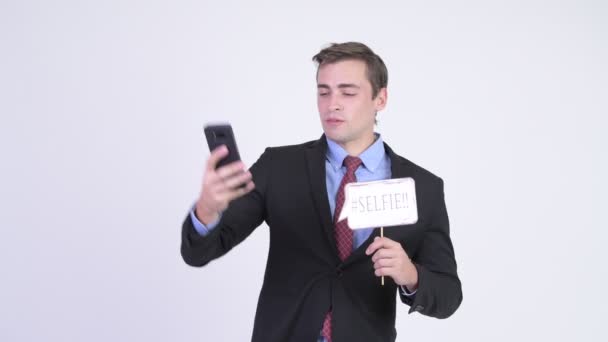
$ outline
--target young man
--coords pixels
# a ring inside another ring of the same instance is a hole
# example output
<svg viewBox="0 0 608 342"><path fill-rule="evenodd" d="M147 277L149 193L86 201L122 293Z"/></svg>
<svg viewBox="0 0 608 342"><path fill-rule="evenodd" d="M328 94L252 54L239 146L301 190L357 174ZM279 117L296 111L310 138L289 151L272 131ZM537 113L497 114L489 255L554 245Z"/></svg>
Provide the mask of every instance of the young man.
<svg viewBox="0 0 608 342"><path fill-rule="evenodd" d="M214 150L207 161L200 197L183 224L181 253L187 264L194 266L202 266L226 253L244 239L265 220L270 229L270 245L266 271L256 313L252 341L335 341L395 341L396 292L411 311L439 318L448 318L458 307L462 299L461 285L457 273L441 179L393 152L374 131L376 113L385 107L387 99L387 71L382 59L364 44L352 42L332 45L312 57L317 64L317 103L324 134L320 139L298 145L268 148L248 172L240 161L215 169L216 163L228 154L225 146ZM415 180L419 219L416 224L405 227L387 227L381 239L377 227L352 231L346 221L335 222L344 200L343 189L348 182L410 177ZM386 276L385 286L380 285L380 276Z"/></svg>

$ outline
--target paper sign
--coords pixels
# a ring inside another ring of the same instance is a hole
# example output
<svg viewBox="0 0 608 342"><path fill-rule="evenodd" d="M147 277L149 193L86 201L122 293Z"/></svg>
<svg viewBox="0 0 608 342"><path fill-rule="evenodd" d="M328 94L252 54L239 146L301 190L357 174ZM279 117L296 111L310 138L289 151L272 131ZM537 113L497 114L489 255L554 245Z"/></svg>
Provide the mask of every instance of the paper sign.
<svg viewBox="0 0 608 342"><path fill-rule="evenodd" d="M409 178L392 179L368 182L350 183L345 186L345 202L339 217L339 221L348 218L348 226L352 229L358 229L376 227L383 227L399 225L413 224L417 222L418 216L415 187L415 183L414 178Z"/></svg>

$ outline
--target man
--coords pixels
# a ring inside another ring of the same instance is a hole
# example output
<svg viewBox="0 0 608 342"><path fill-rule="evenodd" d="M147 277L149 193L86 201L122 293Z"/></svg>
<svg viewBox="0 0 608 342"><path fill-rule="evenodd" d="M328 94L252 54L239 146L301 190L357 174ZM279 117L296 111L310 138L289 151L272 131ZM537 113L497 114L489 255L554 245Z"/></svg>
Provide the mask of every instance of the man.
<svg viewBox="0 0 608 342"><path fill-rule="evenodd" d="M462 299L461 285L457 273L441 179L393 152L374 131L376 114L385 107L387 100L387 70L382 60L365 45L351 42L331 45L312 57L317 64L317 103L324 134L320 139L298 145L268 148L248 172L240 161L215 169L217 162L228 154L225 146L212 151L207 163L200 196L183 225L181 253L187 264L194 266L202 266L226 253L245 238L265 220L270 230L270 244L267 265L256 314L252 340L261 342L286 341L395 341L396 292L411 311L439 318L448 318L458 307ZM346 221L336 222L344 200L343 189L348 182L410 177L415 180L419 219L416 224L400 227L386 227L382 239L377 226L353 232ZM385 286L379 281L382 276L386 277Z"/></svg>

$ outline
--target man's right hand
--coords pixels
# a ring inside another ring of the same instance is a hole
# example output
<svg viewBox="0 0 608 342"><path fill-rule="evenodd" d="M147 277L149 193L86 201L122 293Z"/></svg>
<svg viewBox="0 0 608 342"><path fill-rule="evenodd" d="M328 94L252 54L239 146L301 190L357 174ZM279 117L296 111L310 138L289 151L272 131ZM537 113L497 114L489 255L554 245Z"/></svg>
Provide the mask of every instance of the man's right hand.
<svg viewBox="0 0 608 342"><path fill-rule="evenodd" d="M196 204L195 214L201 223L207 225L217 220L221 212L226 209L231 201L248 193L253 190L255 186L252 180L252 176L241 161L237 161L215 169L220 160L228 155L228 148L223 144L212 151L207 161L200 194L199 198ZM247 184L244 186L240 185Z"/></svg>

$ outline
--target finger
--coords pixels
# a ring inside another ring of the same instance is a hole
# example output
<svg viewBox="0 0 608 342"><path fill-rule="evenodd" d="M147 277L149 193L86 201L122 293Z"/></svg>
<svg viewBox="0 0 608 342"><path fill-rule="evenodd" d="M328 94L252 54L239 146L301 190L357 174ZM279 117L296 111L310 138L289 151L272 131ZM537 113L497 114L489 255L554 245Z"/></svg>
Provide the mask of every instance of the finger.
<svg viewBox="0 0 608 342"><path fill-rule="evenodd" d="M252 177L251 172L247 171L224 180L224 186L229 189L232 189L245 184L249 182L250 181Z"/></svg>
<svg viewBox="0 0 608 342"><path fill-rule="evenodd" d="M236 161L218 168L216 171L217 176L222 180L225 181L229 178L235 176L244 171L245 171L245 166L243 162L240 161Z"/></svg>
<svg viewBox="0 0 608 342"><path fill-rule="evenodd" d="M381 246L380 242L377 241L377 237L376 237L373 242L369 245L365 252L367 256L368 255L375 253L377 249L379 249Z"/></svg>
<svg viewBox="0 0 608 342"><path fill-rule="evenodd" d="M228 148L224 145L220 145L212 151L208 159L207 164L207 171L214 171L219 161L228 155Z"/></svg>
<svg viewBox="0 0 608 342"><path fill-rule="evenodd" d="M255 184L251 181L250 180L245 187L235 189L230 191L227 196L229 202L244 195L250 192L255 188Z"/></svg>
<svg viewBox="0 0 608 342"><path fill-rule="evenodd" d="M374 269L377 269L385 267L394 267L396 263L396 261L395 259L387 258L383 258L385 259L380 259L375 262L374 263Z"/></svg>
<svg viewBox="0 0 608 342"><path fill-rule="evenodd" d="M369 255L374 253L377 249L382 248L388 248L395 247L398 243L392 240L385 237L375 237L374 240L366 250L366 254Z"/></svg>
<svg viewBox="0 0 608 342"><path fill-rule="evenodd" d="M396 247L401 245L398 242L386 237L377 237L378 240L381 240L382 245L386 248L391 248Z"/></svg>
<svg viewBox="0 0 608 342"><path fill-rule="evenodd" d="M397 251L393 249L381 248L374 253L372 257L372 261L375 262L381 259L394 258L397 256Z"/></svg>
<svg viewBox="0 0 608 342"><path fill-rule="evenodd" d="M227 195L228 200L229 202L243 196L252 191L255 187L254 183L250 181L245 187L238 188L230 191Z"/></svg>

